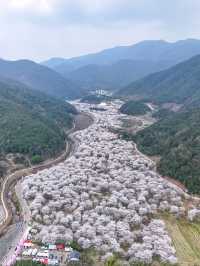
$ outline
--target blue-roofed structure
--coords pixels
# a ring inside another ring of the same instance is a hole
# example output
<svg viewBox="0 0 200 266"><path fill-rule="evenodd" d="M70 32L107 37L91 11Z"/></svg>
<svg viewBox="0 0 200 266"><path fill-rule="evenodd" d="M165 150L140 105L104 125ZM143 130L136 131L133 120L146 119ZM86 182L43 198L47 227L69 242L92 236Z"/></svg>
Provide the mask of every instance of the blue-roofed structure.
<svg viewBox="0 0 200 266"><path fill-rule="evenodd" d="M70 262L75 261L79 261L80 259L80 252L74 250L70 252L69 257L69 261L72 261Z"/></svg>

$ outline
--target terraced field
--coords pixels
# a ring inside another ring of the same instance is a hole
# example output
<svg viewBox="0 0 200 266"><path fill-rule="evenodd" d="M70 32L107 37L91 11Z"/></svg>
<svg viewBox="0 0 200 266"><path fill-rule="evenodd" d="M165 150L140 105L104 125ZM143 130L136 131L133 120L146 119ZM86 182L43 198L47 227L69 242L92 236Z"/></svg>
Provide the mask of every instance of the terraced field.
<svg viewBox="0 0 200 266"><path fill-rule="evenodd" d="M170 216L165 216L163 217L162 217L165 221L167 228L177 252L177 256L179 261L179 265L184 266L200 266L200 223L190 223L187 221L182 219L178 220L174 217Z"/></svg>

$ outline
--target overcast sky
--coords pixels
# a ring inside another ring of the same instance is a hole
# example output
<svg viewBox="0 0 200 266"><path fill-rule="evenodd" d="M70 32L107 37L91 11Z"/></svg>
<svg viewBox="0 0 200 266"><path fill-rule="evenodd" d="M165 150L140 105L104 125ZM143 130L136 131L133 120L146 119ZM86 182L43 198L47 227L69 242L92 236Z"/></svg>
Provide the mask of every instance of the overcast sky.
<svg viewBox="0 0 200 266"><path fill-rule="evenodd" d="M151 39L164 39L170 41L175 41L179 39L192 38L200 38L200 0L0 0L0 57L7 59L29 58L38 61L46 59L50 57L63 57L67 58L101 50L102 49L120 45L127 45L135 43L142 40Z"/></svg>

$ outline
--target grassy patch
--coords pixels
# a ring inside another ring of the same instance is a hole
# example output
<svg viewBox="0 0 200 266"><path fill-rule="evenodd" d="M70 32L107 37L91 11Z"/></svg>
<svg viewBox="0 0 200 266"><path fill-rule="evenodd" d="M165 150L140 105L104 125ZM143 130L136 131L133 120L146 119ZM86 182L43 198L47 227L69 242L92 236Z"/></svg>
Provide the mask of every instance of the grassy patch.
<svg viewBox="0 0 200 266"><path fill-rule="evenodd" d="M178 258L180 266L195 266L200 265L200 224L193 223L189 223L188 221L181 219L177 219L174 217L170 215L164 215L166 216L162 217L165 221L168 232L172 239L174 247L175 247L177 253L176 254Z"/></svg>

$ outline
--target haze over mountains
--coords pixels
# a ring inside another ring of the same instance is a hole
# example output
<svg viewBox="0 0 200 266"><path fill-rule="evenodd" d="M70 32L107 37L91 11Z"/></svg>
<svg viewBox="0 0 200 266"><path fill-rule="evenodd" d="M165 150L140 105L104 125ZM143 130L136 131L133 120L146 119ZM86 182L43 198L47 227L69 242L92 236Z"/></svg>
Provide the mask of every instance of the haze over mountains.
<svg viewBox="0 0 200 266"><path fill-rule="evenodd" d="M190 74L199 70L195 68L199 63L198 57L193 61L183 62L193 56L200 54L200 40L189 39L172 43L164 41L144 41L131 46L111 48L98 53L69 59L52 58L41 65L29 60L8 61L0 59L0 76L21 82L31 88L60 98L73 99L82 97L90 91L98 88L112 90L120 90L120 95L132 95L137 93L141 94L145 94L145 80L148 88L148 96L150 93L150 84L153 86L151 93L154 99L162 93L162 86L166 86L165 94L169 93L170 97L165 99L171 101L173 97L178 97L178 92L182 93L181 97L186 97L191 96L192 91L186 92L192 81L193 87L198 85L198 73L193 76ZM182 74L187 75L187 80L185 83ZM165 71L158 74L151 74L162 70ZM174 91L175 88L180 85L181 89ZM173 66L181 62L182 65ZM173 67L170 71L169 67ZM165 80L162 80L162 75ZM193 84L196 80L196 85Z"/></svg>
<svg viewBox="0 0 200 266"><path fill-rule="evenodd" d="M72 80L82 86L86 89L92 89L96 87L111 90L115 90L126 85L134 80L139 79L152 72L155 72L165 68L168 66L168 63L164 61L157 62L141 60L132 60L124 59L110 65L100 65L92 64L81 67L71 72L65 74L61 73L65 77Z"/></svg>
<svg viewBox="0 0 200 266"><path fill-rule="evenodd" d="M105 50L99 53L87 55L75 58L67 59L63 59L55 58L45 62L41 65L29 60L8 61L0 59L0 76L19 81L31 88L60 98L73 99L78 98L97 88L112 90L118 90L125 87L132 82L150 74L163 70L192 57L194 55L200 54L200 40L187 39L189 40L179 41L175 43L170 43L163 41L144 41L134 45L125 47L118 47Z"/></svg>
<svg viewBox="0 0 200 266"><path fill-rule="evenodd" d="M29 60L8 61L0 59L0 76L11 79L21 82L26 85L35 90L58 97L62 97L71 99L72 98L80 97L80 92L81 90L78 85L71 81L66 79L58 73L51 69L47 67L41 65Z"/></svg>
<svg viewBox="0 0 200 266"><path fill-rule="evenodd" d="M134 81L154 72L166 69L178 63L188 59L195 55L200 54L200 40L188 39L172 43L160 40L156 41L144 41L134 45L117 47L105 50L98 53L68 59L58 58L53 58L42 63L47 66L52 68L61 74L66 78L70 79L80 84L87 89L91 89L95 86L98 86L104 89L118 89L126 85L132 81Z"/></svg>

